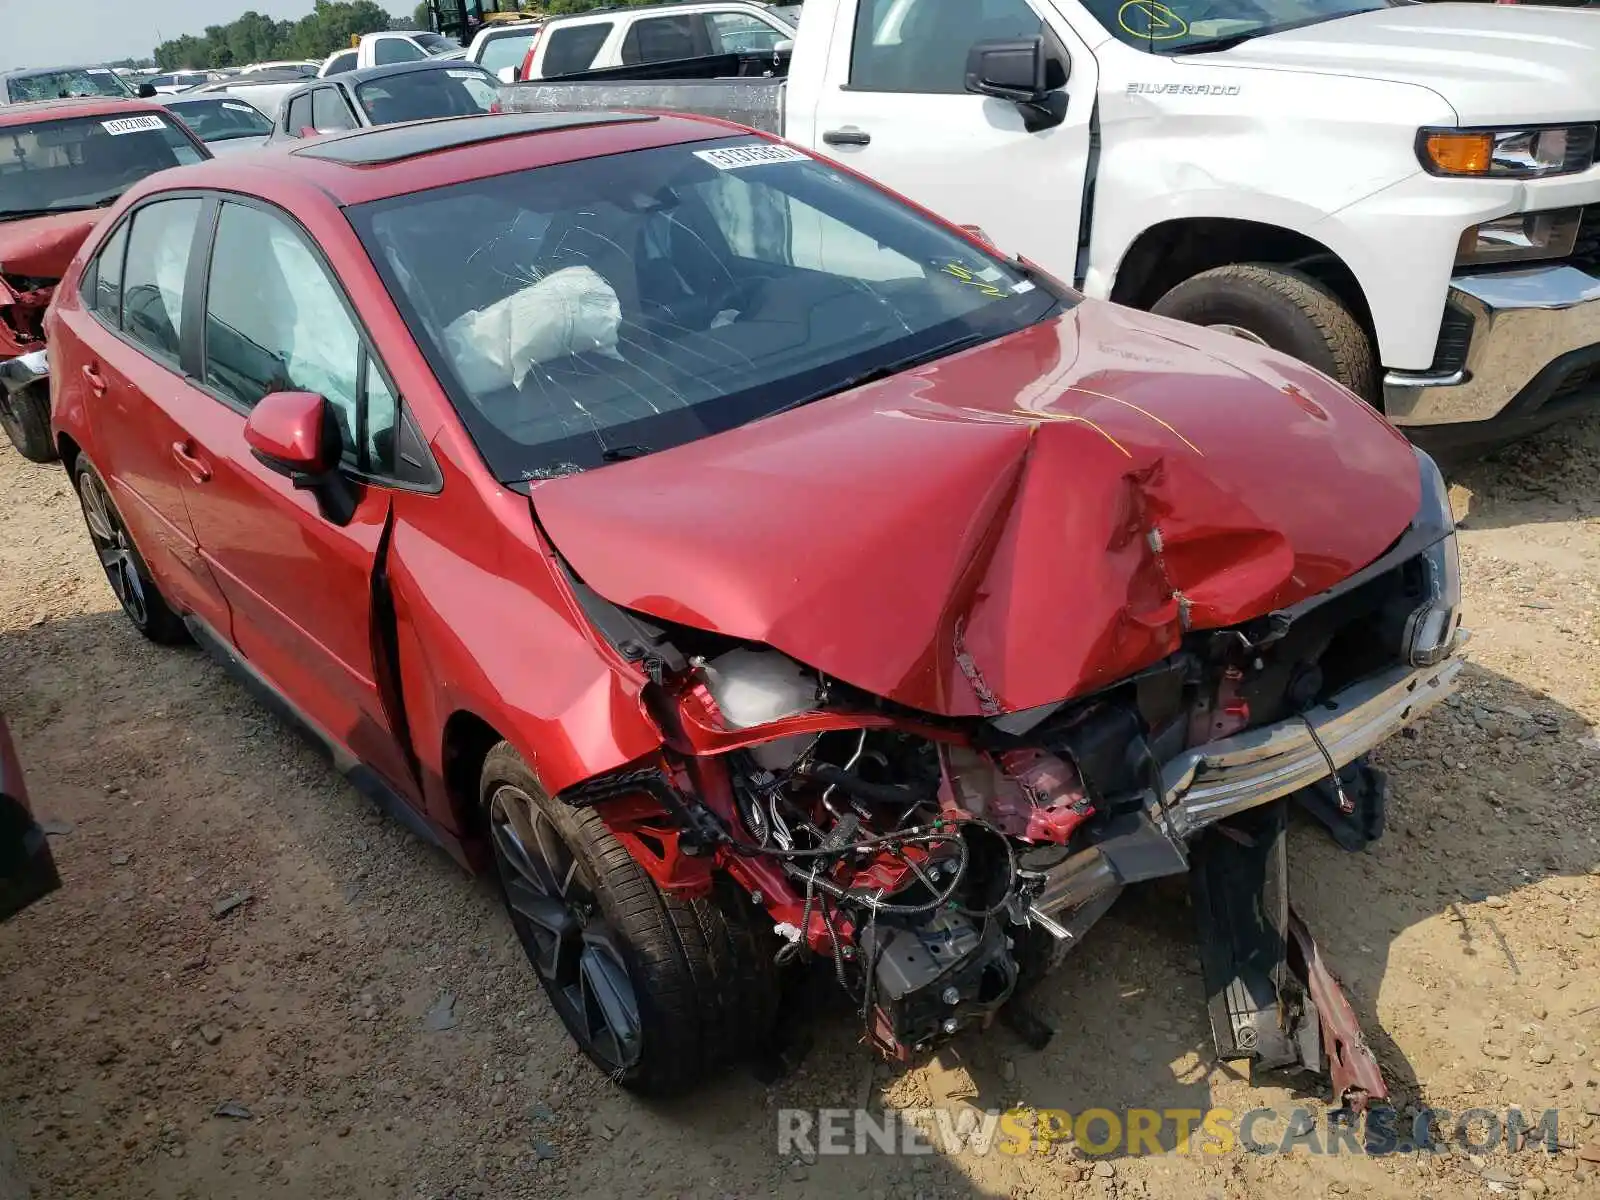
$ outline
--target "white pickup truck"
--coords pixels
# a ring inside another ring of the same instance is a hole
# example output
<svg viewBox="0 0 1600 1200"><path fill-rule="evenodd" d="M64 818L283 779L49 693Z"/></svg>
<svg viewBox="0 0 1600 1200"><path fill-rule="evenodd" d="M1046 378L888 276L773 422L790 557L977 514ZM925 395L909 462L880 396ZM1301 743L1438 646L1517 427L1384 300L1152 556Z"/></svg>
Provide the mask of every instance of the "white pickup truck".
<svg viewBox="0 0 1600 1200"><path fill-rule="evenodd" d="M571 79L507 86L505 109L660 107L734 117L835 157L1094 295L1225 330L1294 354L1347 384L1432 449L1488 445L1600 404L1600 167L1594 166L1600 106L1600 17L1590 12L1480 4L1391 5L1369 0L806 0L786 77L636 81Z"/></svg>

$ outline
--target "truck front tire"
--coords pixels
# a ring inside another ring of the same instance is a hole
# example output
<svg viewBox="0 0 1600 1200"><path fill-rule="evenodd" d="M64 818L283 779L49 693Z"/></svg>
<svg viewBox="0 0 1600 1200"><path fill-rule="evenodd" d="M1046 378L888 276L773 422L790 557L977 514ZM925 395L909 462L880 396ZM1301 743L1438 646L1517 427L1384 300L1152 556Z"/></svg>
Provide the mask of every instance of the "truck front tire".
<svg viewBox="0 0 1600 1200"><path fill-rule="evenodd" d="M1378 371L1371 339L1343 303L1321 283L1292 269L1260 264L1234 264L1203 271L1171 289L1151 307L1154 313L1255 340L1298 359L1327 374L1372 404L1377 400Z"/></svg>

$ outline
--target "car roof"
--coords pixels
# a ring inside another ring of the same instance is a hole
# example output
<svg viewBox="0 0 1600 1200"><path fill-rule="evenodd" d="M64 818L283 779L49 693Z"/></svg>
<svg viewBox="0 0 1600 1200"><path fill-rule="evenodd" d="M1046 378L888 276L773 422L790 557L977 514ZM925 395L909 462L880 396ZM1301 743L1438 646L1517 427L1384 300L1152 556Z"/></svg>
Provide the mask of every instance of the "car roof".
<svg viewBox="0 0 1600 1200"><path fill-rule="evenodd" d="M56 66L12 69L0 73L0 77L7 78L21 78L42 76L77 71L100 70L109 73L114 73L111 69L92 64L85 65L75 64L67 64Z"/></svg>
<svg viewBox="0 0 1600 1200"><path fill-rule="evenodd" d="M342 81L354 86L374 80L399 75L436 70L465 70L481 73L493 80L493 75L477 64L458 58L435 57L423 60L413 60L400 63L374 66L343 73L318 81L322 83Z"/></svg>
<svg viewBox="0 0 1600 1200"><path fill-rule="evenodd" d="M163 171L131 189L125 203L152 192L198 188L239 191L292 209L299 204L330 203L344 207L533 168L736 135L760 136L726 121L691 116L584 112L507 114L459 117L376 127L327 137L246 162L224 158ZM409 154L393 157L401 142L409 142Z"/></svg>
<svg viewBox="0 0 1600 1200"><path fill-rule="evenodd" d="M652 4L615 3L573 12L553 14L543 19L548 24L580 23L591 18L614 18L621 14L631 17L650 17L670 14L676 11L699 8L752 8L770 12L775 6L762 0L661 0Z"/></svg>
<svg viewBox="0 0 1600 1200"><path fill-rule="evenodd" d="M267 71L264 71L203 84L183 94L221 93L226 91L262 88L273 86L311 84L313 80L305 76Z"/></svg>
<svg viewBox="0 0 1600 1200"><path fill-rule="evenodd" d="M542 27L550 18L544 17L531 17L526 20L511 22L501 22L484 26L475 36L472 43L473 47L504 37L520 35L524 36Z"/></svg>
<svg viewBox="0 0 1600 1200"><path fill-rule="evenodd" d="M168 108L199 104L215 104L231 102L253 108L243 94L225 91L192 91L170 95L157 102L163 107Z"/></svg>
<svg viewBox="0 0 1600 1200"><path fill-rule="evenodd" d="M0 127L45 120L145 112L163 113L163 106L152 101L130 97L73 97L20 102L0 106Z"/></svg>
<svg viewBox="0 0 1600 1200"><path fill-rule="evenodd" d="M460 149L532 134L607 124L652 121L658 119L652 114L594 111L567 113L504 114L473 119L407 122L376 127L370 136L320 138L291 152L296 155L349 165L374 166L399 162L446 150Z"/></svg>

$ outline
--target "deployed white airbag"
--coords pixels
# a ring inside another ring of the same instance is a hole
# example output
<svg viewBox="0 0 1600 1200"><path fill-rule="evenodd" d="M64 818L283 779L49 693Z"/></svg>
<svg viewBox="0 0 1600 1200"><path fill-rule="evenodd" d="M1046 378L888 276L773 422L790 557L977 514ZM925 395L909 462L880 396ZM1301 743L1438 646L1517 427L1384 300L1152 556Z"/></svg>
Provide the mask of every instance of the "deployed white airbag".
<svg viewBox="0 0 1600 1200"><path fill-rule="evenodd" d="M531 366L576 353L601 353L616 359L621 317L620 303L614 290L592 267L578 266L561 269L484 308L464 313L445 329L445 341L464 385L474 394L485 395L511 386L520 388Z"/></svg>

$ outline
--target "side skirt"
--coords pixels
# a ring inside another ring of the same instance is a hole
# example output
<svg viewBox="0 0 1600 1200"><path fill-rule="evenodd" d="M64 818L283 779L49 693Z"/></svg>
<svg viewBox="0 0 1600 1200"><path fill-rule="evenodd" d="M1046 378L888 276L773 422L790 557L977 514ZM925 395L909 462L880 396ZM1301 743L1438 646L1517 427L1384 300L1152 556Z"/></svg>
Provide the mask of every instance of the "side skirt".
<svg viewBox="0 0 1600 1200"><path fill-rule="evenodd" d="M245 659L204 620L187 614L184 621L195 641L212 655L234 678L330 760L335 769L359 792L418 838L449 853L449 848L423 816L377 773L352 755L350 750L313 721Z"/></svg>

